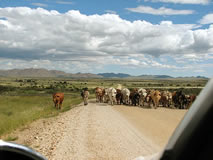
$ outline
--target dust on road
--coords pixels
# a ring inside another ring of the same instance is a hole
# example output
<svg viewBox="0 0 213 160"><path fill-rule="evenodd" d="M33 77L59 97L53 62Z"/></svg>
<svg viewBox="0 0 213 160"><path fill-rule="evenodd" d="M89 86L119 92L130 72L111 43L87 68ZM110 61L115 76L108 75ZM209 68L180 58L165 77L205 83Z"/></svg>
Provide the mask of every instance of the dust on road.
<svg viewBox="0 0 213 160"><path fill-rule="evenodd" d="M106 160L104 159L113 160L130 160L140 156L146 156L160 151L167 140L186 111L179 111L170 109L158 108L157 110L151 109L144 109L136 107L118 106L112 106L105 104L92 101L86 106L80 105L71 110L61 114L59 116L46 119L39 120L33 123L24 130L13 133L18 136L18 140L15 141L21 144L25 144L38 151L50 160Z"/></svg>

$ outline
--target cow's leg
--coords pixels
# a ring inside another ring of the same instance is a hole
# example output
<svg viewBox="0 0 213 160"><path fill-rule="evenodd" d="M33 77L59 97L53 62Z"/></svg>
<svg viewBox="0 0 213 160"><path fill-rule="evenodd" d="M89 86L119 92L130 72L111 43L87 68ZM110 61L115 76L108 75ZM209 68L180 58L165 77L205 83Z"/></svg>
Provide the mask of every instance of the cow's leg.
<svg viewBox="0 0 213 160"><path fill-rule="evenodd" d="M111 104L113 107L113 99L111 99Z"/></svg>
<svg viewBox="0 0 213 160"><path fill-rule="evenodd" d="M99 100L97 93L96 96L96 102L100 101Z"/></svg>
<svg viewBox="0 0 213 160"><path fill-rule="evenodd" d="M87 97L84 97L84 105L87 105Z"/></svg>
<svg viewBox="0 0 213 160"><path fill-rule="evenodd" d="M62 107L62 102L60 102L59 107L60 110Z"/></svg>
<svg viewBox="0 0 213 160"><path fill-rule="evenodd" d="M160 107L159 106L159 102L157 100L156 104L156 108Z"/></svg>
<svg viewBox="0 0 213 160"><path fill-rule="evenodd" d="M156 101L153 101L154 110L155 109L157 108L157 104Z"/></svg>
<svg viewBox="0 0 213 160"><path fill-rule="evenodd" d="M56 109L58 109L58 102L57 99L55 105Z"/></svg>
<svg viewBox="0 0 213 160"><path fill-rule="evenodd" d="M59 107L59 102L57 102L56 107L57 110Z"/></svg>
<svg viewBox="0 0 213 160"><path fill-rule="evenodd" d="M101 103L101 96L99 96L99 103Z"/></svg>

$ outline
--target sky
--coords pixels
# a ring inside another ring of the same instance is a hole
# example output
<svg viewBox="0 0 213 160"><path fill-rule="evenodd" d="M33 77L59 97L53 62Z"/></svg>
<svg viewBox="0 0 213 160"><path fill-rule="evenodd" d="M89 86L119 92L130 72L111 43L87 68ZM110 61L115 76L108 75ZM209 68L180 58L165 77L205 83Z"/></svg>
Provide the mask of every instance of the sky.
<svg viewBox="0 0 213 160"><path fill-rule="evenodd" d="M153 75L168 75L176 77L183 76L199 76L213 77L213 0L0 0L0 69L5 70L17 68L21 69L28 68L44 68L50 70L60 70L69 73L106 73L104 72L124 73L137 76L146 74Z"/></svg>

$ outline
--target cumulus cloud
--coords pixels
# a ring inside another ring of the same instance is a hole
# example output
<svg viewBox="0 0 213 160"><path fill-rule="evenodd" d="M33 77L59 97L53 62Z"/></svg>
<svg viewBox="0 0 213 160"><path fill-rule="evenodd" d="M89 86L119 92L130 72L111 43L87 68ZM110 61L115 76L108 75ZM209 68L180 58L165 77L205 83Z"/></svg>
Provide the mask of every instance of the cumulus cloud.
<svg viewBox="0 0 213 160"><path fill-rule="evenodd" d="M147 1L158 2L173 3L188 4L200 4L205 5L210 3L212 1L210 0L144 0Z"/></svg>
<svg viewBox="0 0 213 160"><path fill-rule="evenodd" d="M12 60L21 66L21 62L31 67L35 64L46 67L43 62L49 61L49 66L57 66L57 68L70 68L71 72L75 65L80 71L89 70L95 71L96 66L100 68L107 64L126 66L130 65L135 66L145 67L149 66L163 68L175 68L175 66L170 64L164 64L159 62L149 61L153 57L159 57L165 55L172 57L176 56L181 57L192 54L201 56L213 53L213 24L206 29L197 29L199 26L192 24L174 24L170 21L163 21L157 25L146 21L128 21L121 18L117 14L89 15L81 14L79 11L71 10L65 13L60 13L54 10L50 11L41 8L33 9L25 7L9 8L0 8L0 58L10 60L9 67L11 67Z"/></svg>
<svg viewBox="0 0 213 160"><path fill-rule="evenodd" d="M135 8L128 8L126 9L132 12L143 13L147 14L160 15L185 15L192 14L195 12L192 10L176 10L168 8L162 7L161 7L157 9L153 8L149 6L145 6L141 5L142 6L139 6Z"/></svg>
<svg viewBox="0 0 213 160"><path fill-rule="evenodd" d="M202 24L212 24L213 22L213 13L209 14L208 14L203 17L199 22Z"/></svg>

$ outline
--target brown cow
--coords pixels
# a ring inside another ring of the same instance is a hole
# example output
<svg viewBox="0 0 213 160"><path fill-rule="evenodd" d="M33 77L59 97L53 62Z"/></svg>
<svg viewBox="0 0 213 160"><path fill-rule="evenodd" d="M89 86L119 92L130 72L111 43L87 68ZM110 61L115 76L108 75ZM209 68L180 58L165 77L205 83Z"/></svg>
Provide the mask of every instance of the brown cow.
<svg viewBox="0 0 213 160"><path fill-rule="evenodd" d="M172 103L172 93L168 91L162 91L161 93L161 97L160 101L163 107L170 107Z"/></svg>
<svg viewBox="0 0 213 160"><path fill-rule="evenodd" d="M153 90L147 89L147 96L145 98L145 102L147 102L149 108L150 106L151 108L151 102L154 106L153 101L151 97L151 91Z"/></svg>
<svg viewBox="0 0 213 160"><path fill-rule="evenodd" d="M153 92L152 90L150 94L153 101L154 106L155 110L159 105L159 101L161 98L161 92L157 90L153 90Z"/></svg>
<svg viewBox="0 0 213 160"><path fill-rule="evenodd" d="M190 108L192 104L195 100L197 96L195 95L189 95L191 96L187 97L188 101L188 105L186 107L188 110Z"/></svg>
<svg viewBox="0 0 213 160"><path fill-rule="evenodd" d="M103 93L103 89L99 87L97 87L95 88L96 102L103 102L103 98L104 94Z"/></svg>
<svg viewBox="0 0 213 160"><path fill-rule="evenodd" d="M56 109L61 109L62 107L62 103L64 99L64 93L54 93L53 96L53 101L55 105Z"/></svg>
<svg viewBox="0 0 213 160"><path fill-rule="evenodd" d="M130 98L131 104L132 105L137 106L135 105L139 105L139 102L140 96L138 92L138 90L139 89L135 88L131 90L129 98Z"/></svg>

